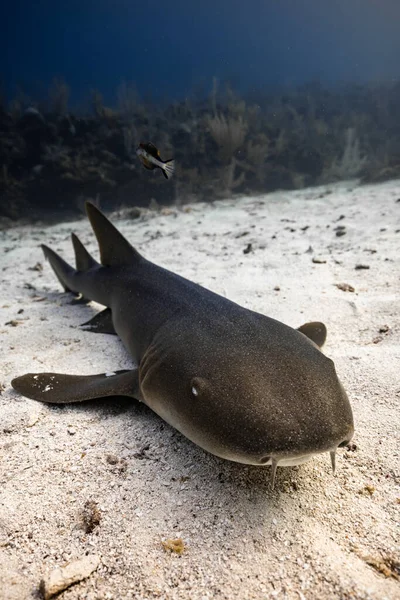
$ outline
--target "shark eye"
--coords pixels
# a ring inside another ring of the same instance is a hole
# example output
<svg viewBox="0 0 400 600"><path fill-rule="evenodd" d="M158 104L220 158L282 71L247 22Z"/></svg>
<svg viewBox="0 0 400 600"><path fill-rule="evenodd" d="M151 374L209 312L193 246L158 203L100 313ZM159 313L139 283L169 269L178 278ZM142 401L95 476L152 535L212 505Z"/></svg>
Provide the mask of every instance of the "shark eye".
<svg viewBox="0 0 400 600"><path fill-rule="evenodd" d="M201 378L197 377L193 377L190 383L190 392L192 397L195 398L199 397L201 391L204 386L204 382Z"/></svg>

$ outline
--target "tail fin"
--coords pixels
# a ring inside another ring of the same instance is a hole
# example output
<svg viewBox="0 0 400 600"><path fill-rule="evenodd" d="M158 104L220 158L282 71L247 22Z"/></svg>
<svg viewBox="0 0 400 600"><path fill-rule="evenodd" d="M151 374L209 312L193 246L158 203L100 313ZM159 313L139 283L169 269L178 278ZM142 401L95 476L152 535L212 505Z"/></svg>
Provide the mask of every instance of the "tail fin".
<svg viewBox="0 0 400 600"><path fill-rule="evenodd" d="M45 256L49 261L52 268L58 279L65 291L77 293L77 291L73 289L72 284L72 278L76 272L76 270L63 260L57 253L52 250L46 245L42 244L41 247L43 251Z"/></svg>
<svg viewBox="0 0 400 600"><path fill-rule="evenodd" d="M171 159L164 162L164 165L162 170L165 178L168 179L172 177L174 173L175 169L175 159Z"/></svg>
<svg viewBox="0 0 400 600"><path fill-rule="evenodd" d="M94 204L87 201L85 204L87 214L97 239L100 251L101 264L105 266L114 266L127 264L131 264L142 258L140 254L136 251L126 239Z"/></svg>
<svg viewBox="0 0 400 600"><path fill-rule="evenodd" d="M79 271L86 271L93 267L98 265L97 261L91 256L79 239L73 232L71 236L75 254L76 268Z"/></svg>

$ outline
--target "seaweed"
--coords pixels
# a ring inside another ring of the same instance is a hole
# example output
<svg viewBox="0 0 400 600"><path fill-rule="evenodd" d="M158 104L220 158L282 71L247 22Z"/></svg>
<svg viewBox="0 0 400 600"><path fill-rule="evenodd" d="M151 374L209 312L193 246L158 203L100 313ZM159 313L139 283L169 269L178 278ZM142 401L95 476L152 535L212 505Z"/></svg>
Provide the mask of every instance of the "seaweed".
<svg viewBox="0 0 400 600"><path fill-rule="evenodd" d="M186 546L184 542L181 538L176 538L178 539L168 539L160 543L165 551L181 555L183 554L186 548Z"/></svg>

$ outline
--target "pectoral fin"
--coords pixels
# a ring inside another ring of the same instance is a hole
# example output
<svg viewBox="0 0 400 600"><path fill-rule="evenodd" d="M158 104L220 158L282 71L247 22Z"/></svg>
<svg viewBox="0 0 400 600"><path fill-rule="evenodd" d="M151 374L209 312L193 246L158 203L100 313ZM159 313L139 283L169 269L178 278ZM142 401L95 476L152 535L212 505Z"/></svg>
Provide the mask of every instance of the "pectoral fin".
<svg viewBox="0 0 400 600"><path fill-rule="evenodd" d="M96 314L93 318L86 322L81 325L83 329L91 332L98 333L117 335L115 331L112 319L111 309L107 308L102 311Z"/></svg>
<svg viewBox="0 0 400 600"><path fill-rule="evenodd" d="M60 404L78 402L104 397L121 395L128 396L141 400L138 369L124 370L114 372L85 376L70 375L55 373L30 373L13 379L11 385L16 391L29 398L43 402Z"/></svg>
<svg viewBox="0 0 400 600"><path fill-rule="evenodd" d="M307 322L297 329L312 341L320 348L324 345L327 335L327 330L325 325L321 322Z"/></svg>

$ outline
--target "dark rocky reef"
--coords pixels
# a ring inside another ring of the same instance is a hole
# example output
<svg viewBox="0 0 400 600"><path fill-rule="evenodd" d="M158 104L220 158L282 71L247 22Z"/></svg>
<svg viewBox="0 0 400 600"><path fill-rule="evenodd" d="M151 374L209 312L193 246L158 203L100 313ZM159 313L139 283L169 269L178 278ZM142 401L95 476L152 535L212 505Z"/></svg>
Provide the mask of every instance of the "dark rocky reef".
<svg viewBox="0 0 400 600"><path fill-rule="evenodd" d="M125 85L120 96L118 110L103 106L100 94L94 95L91 115L79 115L68 112L62 88L58 90L57 102L51 108L38 110L33 102L13 108L0 107L0 216L11 219L28 218L32 220L53 217L61 212L72 215L80 212L87 198L98 200L103 208L118 209L124 206L148 206L152 200L162 205L227 197L233 194L263 193L279 189L291 189L357 177L366 182L377 182L400 176L400 83L349 86L328 91L318 84L310 84L287 93L259 94L244 100L227 87L221 91L215 79L212 93L207 99L178 102L162 108L143 103ZM176 177L167 182L158 170L151 172L144 170L134 154L140 140L152 141L159 147L163 158L175 157L177 165Z"/></svg>

